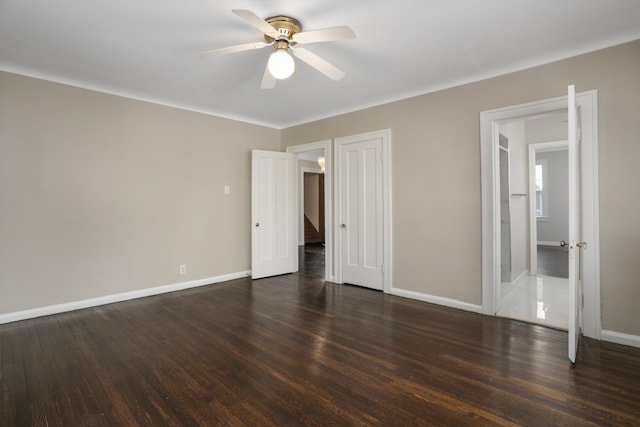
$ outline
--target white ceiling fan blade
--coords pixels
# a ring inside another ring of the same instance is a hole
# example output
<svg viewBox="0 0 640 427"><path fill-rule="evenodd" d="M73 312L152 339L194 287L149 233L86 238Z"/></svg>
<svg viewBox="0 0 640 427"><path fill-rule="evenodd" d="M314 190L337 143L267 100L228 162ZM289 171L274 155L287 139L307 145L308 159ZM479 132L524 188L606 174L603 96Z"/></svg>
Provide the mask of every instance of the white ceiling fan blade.
<svg viewBox="0 0 640 427"><path fill-rule="evenodd" d="M255 43L250 43L229 47L217 49L201 52L200 55L202 57L207 57L220 56L234 53L263 48L272 44L264 42L253 42Z"/></svg>
<svg viewBox="0 0 640 427"><path fill-rule="evenodd" d="M269 72L268 65L265 69L261 85L261 89L271 89L275 87L277 79Z"/></svg>
<svg viewBox="0 0 640 427"><path fill-rule="evenodd" d="M274 38L278 38L278 31L272 26L264 20L251 11L243 9L233 9L232 12L246 21L264 33Z"/></svg>
<svg viewBox="0 0 640 427"><path fill-rule="evenodd" d="M299 47L294 48L291 49L296 57L305 62L336 82L346 76L344 72L322 58L306 49Z"/></svg>
<svg viewBox="0 0 640 427"><path fill-rule="evenodd" d="M292 39L299 44L304 44L320 42L354 39L356 36L351 28L347 26L340 26L336 27L298 33L293 35Z"/></svg>

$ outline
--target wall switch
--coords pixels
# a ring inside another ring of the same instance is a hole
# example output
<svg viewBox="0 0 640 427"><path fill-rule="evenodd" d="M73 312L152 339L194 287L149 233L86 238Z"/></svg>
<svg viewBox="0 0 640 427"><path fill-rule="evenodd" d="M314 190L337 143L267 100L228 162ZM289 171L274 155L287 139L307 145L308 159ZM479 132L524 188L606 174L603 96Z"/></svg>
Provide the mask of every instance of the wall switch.
<svg viewBox="0 0 640 427"><path fill-rule="evenodd" d="M224 193L225 195L229 195L230 193L230 186L224 186Z"/></svg>
<svg viewBox="0 0 640 427"><path fill-rule="evenodd" d="M186 265L180 265L179 268L179 274L182 275L186 274Z"/></svg>

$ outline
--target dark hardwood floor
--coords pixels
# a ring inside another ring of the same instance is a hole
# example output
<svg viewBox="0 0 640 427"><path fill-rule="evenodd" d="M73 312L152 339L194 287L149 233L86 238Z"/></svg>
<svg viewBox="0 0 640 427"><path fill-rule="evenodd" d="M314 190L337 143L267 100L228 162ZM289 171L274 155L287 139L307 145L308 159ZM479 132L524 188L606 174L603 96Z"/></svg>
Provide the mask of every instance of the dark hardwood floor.
<svg viewBox="0 0 640 427"><path fill-rule="evenodd" d="M582 339L576 366L567 360L567 333L507 319L489 317L392 296L362 288L325 283L321 280L322 250L311 246L303 254L307 262L300 273L252 281L245 279L52 316L1 325L0 425L5 426L110 426L127 425L190 426L246 425L251 426L319 425L446 426L479 425L577 426L640 425L640 349Z"/></svg>

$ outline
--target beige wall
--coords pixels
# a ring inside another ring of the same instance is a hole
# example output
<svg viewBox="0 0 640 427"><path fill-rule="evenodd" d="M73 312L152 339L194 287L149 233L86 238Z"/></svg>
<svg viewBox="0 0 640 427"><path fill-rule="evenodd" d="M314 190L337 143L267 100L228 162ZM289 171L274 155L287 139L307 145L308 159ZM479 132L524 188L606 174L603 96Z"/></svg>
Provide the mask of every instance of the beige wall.
<svg viewBox="0 0 640 427"><path fill-rule="evenodd" d="M530 69L279 131L8 74L0 74L0 314L250 269L249 216L250 148L271 149L391 127L393 144L393 205L394 287L481 304L481 219L479 117L481 111L565 95L568 83L575 83L579 91L597 89L599 106L599 158L602 313L604 329L640 336L640 266L637 249L640 239L640 168L636 167L640 156L640 41ZM179 263L188 265L188 275L177 275ZM231 196L223 196L222 186L231 185Z"/></svg>
<svg viewBox="0 0 640 427"><path fill-rule="evenodd" d="M280 149L279 131L272 129L180 110L0 72L0 314L249 270L250 266L250 149ZM178 275L179 264L187 264L187 275ZM231 186L231 195L223 195L224 185Z"/></svg>
<svg viewBox="0 0 640 427"><path fill-rule="evenodd" d="M566 95L567 85L574 82L578 91L597 89L599 110L599 168L602 306L603 328L640 336L640 265L637 248L640 243L640 170L637 166L640 150L640 40L615 47L526 70L409 99L286 129L282 133L282 147L386 128L392 128L394 287L455 299L474 304L481 304L481 209L479 115L482 111Z"/></svg>

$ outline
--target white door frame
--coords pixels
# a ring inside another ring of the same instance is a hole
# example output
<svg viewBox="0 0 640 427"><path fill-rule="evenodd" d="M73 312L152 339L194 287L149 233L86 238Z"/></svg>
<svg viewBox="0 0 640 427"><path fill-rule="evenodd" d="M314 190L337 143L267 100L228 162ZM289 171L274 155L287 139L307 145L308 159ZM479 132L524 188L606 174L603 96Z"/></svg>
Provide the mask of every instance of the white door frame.
<svg viewBox="0 0 640 427"><path fill-rule="evenodd" d="M540 152L547 151L559 151L568 149L568 140L562 140L560 141L554 141L538 143L533 143L528 145L529 181L529 205L530 259L530 263L529 270L531 275L537 274L537 245L538 241L537 236L536 199L533 195L536 193L535 184L536 151L540 150Z"/></svg>
<svg viewBox="0 0 640 427"><path fill-rule="evenodd" d="M332 215L333 211L333 157L331 140L325 140L321 141L308 143L287 147L285 151L296 154L309 151L324 150L325 163L324 182L325 215L325 280L335 282L334 263L335 246L333 236L333 219ZM305 189L299 188L298 192L303 204L302 193ZM304 230L301 234L304 235Z"/></svg>
<svg viewBox="0 0 640 427"><path fill-rule="evenodd" d="M336 155L334 162L336 174L336 196L334 206L334 218L339 218L341 209L341 189L340 160L338 155L341 145L346 144L374 139L382 139L382 159L383 215L383 293L389 293L392 288L392 212L391 205L392 201L391 194L391 129L382 130L370 132L338 138L334 140L335 147L334 151ZM334 232L336 236L336 283L343 283L342 274L342 255L341 253L342 243L341 239L342 233L340 233L336 224Z"/></svg>
<svg viewBox="0 0 640 427"><path fill-rule="evenodd" d="M498 296L495 291L495 284L499 277L499 243L495 240L499 236L497 208L498 182L496 170L497 160L498 121L517 118L554 111L567 108L567 95L555 98L482 112L480 114L482 213L482 314L495 315ZM582 234L589 247L583 251L582 271L584 295L584 303L583 332L585 336L600 339L601 327L600 292L600 267L598 172L598 143L597 90L593 90L577 94L577 104L580 109L582 132L581 168L582 172L581 209L583 213Z"/></svg>

